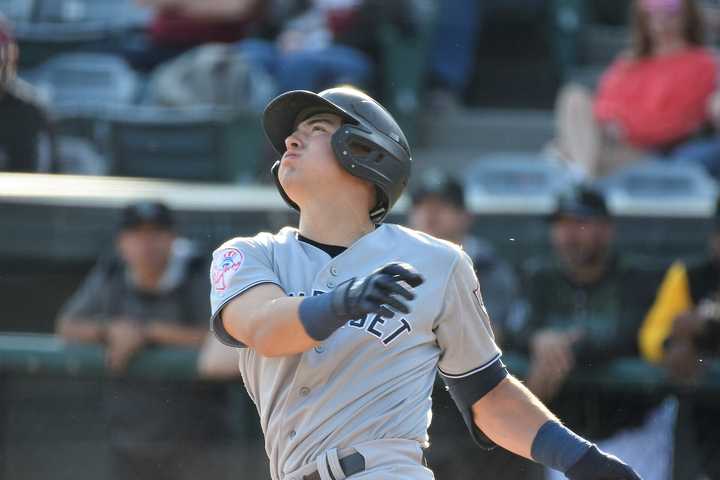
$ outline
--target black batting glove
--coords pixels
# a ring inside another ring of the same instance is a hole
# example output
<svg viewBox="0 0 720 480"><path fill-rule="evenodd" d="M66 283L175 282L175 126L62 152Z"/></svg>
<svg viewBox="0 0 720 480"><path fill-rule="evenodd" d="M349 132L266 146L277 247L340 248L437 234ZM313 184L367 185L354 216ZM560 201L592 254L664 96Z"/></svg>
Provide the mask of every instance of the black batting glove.
<svg viewBox="0 0 720 480"><path fill-rule="evenodd" d="M425 280L407 263L391 263L375 271L366 277L358 279L354 278L341 284L332 291L332 308L338 318L349 319L360 318L371 313L375 313L385 318L391 318L396 314L393 310L406 314L410 311L407 302L413 300L415 296L412 289L422 284Z"/></svg>
<svg viewBox="0 0 720 480"><path fill-rule="evenodd" d="M642 480L640 476L629 466L616 457L603 452L593 445L565 474L568 479L573 480Z"/></svg>
<svg viewBox="0 0 720 480"><path fill-rule="evenodd" d="M299 319L309 337L317 341L323 341L346 322L373 313L378 314L385 318L392 318L395 314L393 309L406 314L410 312L407 302L416 298L411 289L421 285L424 280L410 265L402 263L391 263L361 279L352 279L339 285L332 291L303 299L298 308Z"/></svg>

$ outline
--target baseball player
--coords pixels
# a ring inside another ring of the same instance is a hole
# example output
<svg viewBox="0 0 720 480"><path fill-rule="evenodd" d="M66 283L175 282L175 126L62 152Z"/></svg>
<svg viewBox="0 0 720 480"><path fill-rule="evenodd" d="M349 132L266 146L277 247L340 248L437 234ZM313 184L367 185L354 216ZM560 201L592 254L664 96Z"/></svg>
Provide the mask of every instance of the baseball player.
<svg viewBox="0 0 720 480"><path fill-rule="evenodd" d="M564 427L521 383L508 374L495 341L470 258L455 245L400 226L382 223L408 182L412 161L408 142L394 119L380 104L358 90L343 86L321 92L290 91L269 102L262 119L267 137L282 158L271 167L278 190L287 203L300 212L299 227L228 240L214 252L211 273L212 328L220 341L239 348L239 367L248 393L258 408L273 480L424 480L434 478L422 459L431 417L431 390L438 370L476 440L483 445L494 444L558 470L577 480L639 480L631 468Z"/></svg>

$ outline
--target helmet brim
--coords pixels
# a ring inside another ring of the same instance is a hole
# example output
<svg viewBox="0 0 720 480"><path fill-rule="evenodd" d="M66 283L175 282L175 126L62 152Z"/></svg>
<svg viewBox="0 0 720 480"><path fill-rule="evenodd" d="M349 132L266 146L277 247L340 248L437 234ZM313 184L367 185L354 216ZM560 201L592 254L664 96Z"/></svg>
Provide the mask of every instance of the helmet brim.
<svg viewBox="0 0 720 480"><path fill-rule="evenodd" d="M298 118L303 112L324 113L332 113L341 117L344 122L357 123L353 116L338 106L312 91L296 90L284 93L272 100L265 108L262 119L263 128L268 139L276 151L282 155L286 150L285 140L295 130Z"/></svg>

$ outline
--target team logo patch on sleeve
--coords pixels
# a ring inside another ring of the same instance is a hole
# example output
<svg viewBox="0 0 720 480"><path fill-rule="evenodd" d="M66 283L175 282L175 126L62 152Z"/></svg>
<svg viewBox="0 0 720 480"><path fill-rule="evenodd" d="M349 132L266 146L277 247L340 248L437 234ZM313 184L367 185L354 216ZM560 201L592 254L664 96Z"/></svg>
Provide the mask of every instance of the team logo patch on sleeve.
<svg viewBox="0 0 720 480"><path fill-rule="evenodd" d="M212 265L212 281L214 290L219 293L224 293L228 286L233 275L239 270L243 263L244 259L244 254L239 250L235 248L227 248L216 253Z"/></svg>

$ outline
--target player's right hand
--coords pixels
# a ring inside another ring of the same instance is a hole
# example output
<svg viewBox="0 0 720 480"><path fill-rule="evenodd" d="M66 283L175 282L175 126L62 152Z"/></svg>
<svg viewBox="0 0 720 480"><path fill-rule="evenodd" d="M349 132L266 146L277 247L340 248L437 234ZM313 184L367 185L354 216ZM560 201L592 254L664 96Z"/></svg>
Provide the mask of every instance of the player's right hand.
<svg viewBox="0 0 720 480"><path fill-rule="evenodd" d="M350 280L339 285L333 292L332 306L338 317L350 319L360 318L371 313L375 313L385 318L392 318L396 311L406 314L410 311L407 302L412 300L416 297L412 290L424 282L423 278L411 265L404 263L390 263L363 278Z"/></svg>

